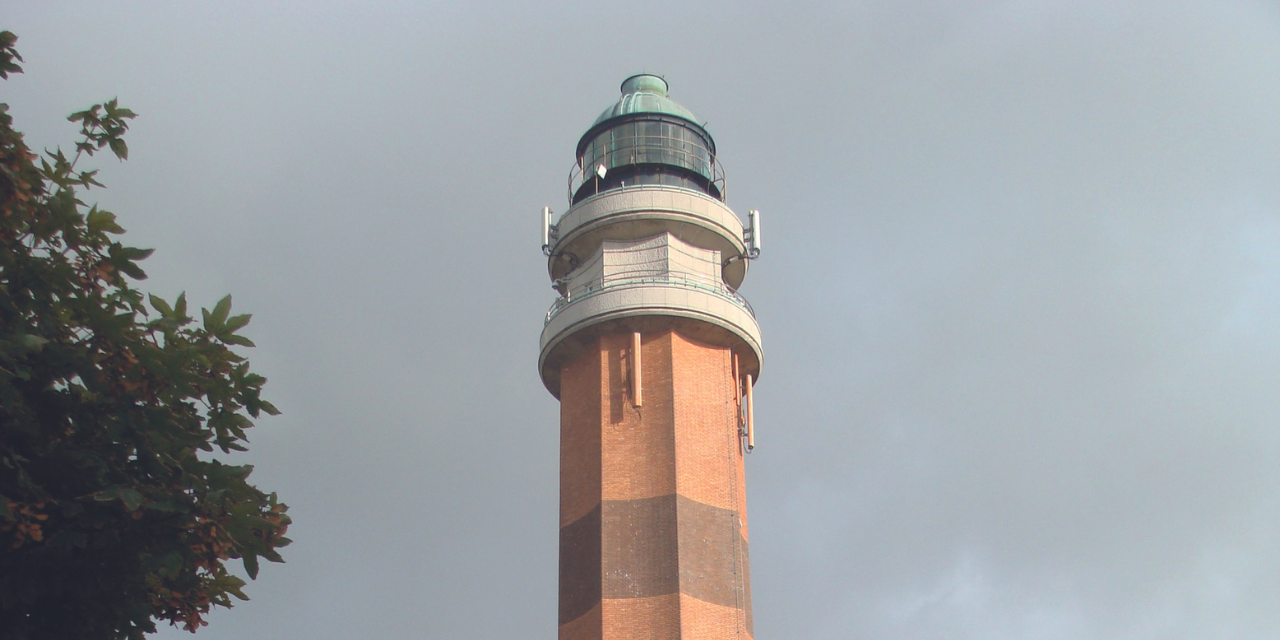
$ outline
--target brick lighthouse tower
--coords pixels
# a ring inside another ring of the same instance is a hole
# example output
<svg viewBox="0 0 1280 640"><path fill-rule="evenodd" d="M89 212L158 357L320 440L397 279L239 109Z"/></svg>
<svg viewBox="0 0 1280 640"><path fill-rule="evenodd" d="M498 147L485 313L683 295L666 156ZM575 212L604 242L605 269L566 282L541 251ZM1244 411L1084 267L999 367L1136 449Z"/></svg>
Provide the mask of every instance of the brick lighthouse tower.
<svg viewBox="0 0 1280 640"><path fill-rule="evenodd" d="M660 77L644 74L625 79L621 96L581 137L569 183L569 209L553 223L550 209L543 210L543 243L551 279L560 296L547 314L542 335L539 368L546 388L561 400L559 640L688 639L752 638L753 634L743 456L754 444L751 388L761 369L762 352L759 328L749 304L736 292L760 246L758 214L752 210L747 227L725 203L725 186L712 139L690 111L667 97L668 84Z"/></svg>

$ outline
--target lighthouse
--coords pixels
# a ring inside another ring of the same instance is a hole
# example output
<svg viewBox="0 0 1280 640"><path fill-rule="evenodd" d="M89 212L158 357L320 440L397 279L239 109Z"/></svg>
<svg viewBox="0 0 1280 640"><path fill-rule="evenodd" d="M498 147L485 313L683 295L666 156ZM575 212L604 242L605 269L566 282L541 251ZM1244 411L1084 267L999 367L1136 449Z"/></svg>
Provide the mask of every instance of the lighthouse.
<svg viewBox="0 0 1280 640"><path fill-rule="evenodd" d="M737 292L760 249L760 215L752 210L745 222L726 205L726 185L712 138L693 113L670 98L666 80L645 73L625 79L618 101L603 112L579 139L568 186L568 208L559 217L544 207L542 243L556 300L546 315L540 342L539 370L545 387L560 400L559 640L753 638L744 460L756 443L752 386L759 378L763 356L760 333L751 305Z"/></svg>

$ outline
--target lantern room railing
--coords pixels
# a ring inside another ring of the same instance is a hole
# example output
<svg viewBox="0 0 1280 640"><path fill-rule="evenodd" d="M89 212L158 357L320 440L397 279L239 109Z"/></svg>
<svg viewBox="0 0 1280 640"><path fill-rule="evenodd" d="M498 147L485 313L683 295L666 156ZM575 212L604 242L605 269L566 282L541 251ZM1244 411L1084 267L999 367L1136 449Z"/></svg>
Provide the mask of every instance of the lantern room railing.
<svg viewBox="0 0 1280 640"><path fill-rule="evenodd" d="M598 184L607 177L608 172L638 165L645 165L681 169L699 176L715 191L714 195L723 202L726 197L726 181L723 167L715 156L709 156L705 150L699 149L693 152L659 143L631 146L605 152L592 158L590 164L584 156L574 164L569 174L567 196L569 204L573 204L580 189L589 182L594 181ZM679 139L662 137L663 140L679 143ZM599 172L603 168L603 177ZM679 175L672 171L673 176Z"/></svg>

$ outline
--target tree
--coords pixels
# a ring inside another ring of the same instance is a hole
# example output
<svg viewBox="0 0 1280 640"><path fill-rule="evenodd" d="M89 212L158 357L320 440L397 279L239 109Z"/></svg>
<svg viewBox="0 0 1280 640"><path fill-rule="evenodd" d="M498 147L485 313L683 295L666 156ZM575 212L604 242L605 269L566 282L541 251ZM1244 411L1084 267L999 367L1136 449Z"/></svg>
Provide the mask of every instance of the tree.
<svg viewBox="0 0 1280 640"><path fill-rule="evenodd" d="M112 100L68 117L82 128L72 158L59 149L36 156L13 127L7 104L0 109L0 638L142 638L160 619L194 632L213 605L231 607L231 596L244 600L243 580L227 571L228 560L241 559L245 573L256 579L259 558L282 563L277 549L288 544L286 505L245 481L253 468L219 462L214 452L245 451L245 431L261 413L279 413L259 395L265 382L233 348L254 346L237 332L248 324L250 315L231 315L231 297L223 298L196 323L188 314L185 293L172 302L142 293L130 283L147 277L137 263L152 253L111 239L123 232L112 213L80 201L79 194L101 185L79 162L106 148L122 161L129 153L123 137L134 114ZM0 80L22 71L13 33L0 31Z"/></svg>

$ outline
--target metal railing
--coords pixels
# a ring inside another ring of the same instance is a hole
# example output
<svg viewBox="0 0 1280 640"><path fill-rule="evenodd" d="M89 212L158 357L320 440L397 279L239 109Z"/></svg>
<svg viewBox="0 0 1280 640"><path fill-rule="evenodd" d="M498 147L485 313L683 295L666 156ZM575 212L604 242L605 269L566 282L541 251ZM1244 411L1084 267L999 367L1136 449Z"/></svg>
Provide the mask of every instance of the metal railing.
<svg viewBox="0 0 1280 640"><path fill-rule="evenodd" d="M547 312L544 325L548 323L563 309L576 302L603 292L621 288L639 287L652 285L681 287L710 293L730 301L746 311L754 318L754 311L749 302L739 294L722 283L709 280L695 275L676 272L668 272L636 277L613 277L587 284L567 291L565 296L558 298Z"/></svg>
<svg viewBox="0 0 1280 640"><path fill-rule="evenodd" d="M597 179L594 173L598 165L603 165L606 171L638 164L665 164L690 170L703 176L713 186L717 189L721 202L726 199L726 180L722 166L716 157L704 155L706 153L691 153L685 150L672 147L656 145L636 145L606 152L603 156L594 157L590 167L586 167L586 157L579 158L569 173L567 195L570 206L574 203L574 195L587 181ZM685 161L672 163L664 160L664 156L671 157Z"/></svg>

